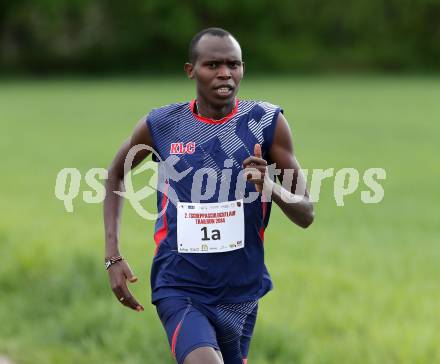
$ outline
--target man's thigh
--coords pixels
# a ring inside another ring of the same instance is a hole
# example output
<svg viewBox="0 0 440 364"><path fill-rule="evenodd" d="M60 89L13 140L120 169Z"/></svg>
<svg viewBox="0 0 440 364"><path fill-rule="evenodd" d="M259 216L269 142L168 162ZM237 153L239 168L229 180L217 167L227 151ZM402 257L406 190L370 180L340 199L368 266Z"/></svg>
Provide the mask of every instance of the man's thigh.
<svg viewBox="0 0 440 364"><path fill-rule="evenodd" d="M221 352L216 350L211 347L201 347L194 350L186 356L185 361L184 359L184 364L224 364L222 357Z"/></svg>
<svg viewBox="0 0 440 364"><path fill-rule="evenodd" d="M214 329L206 316L194 307L190 299L183 297L170 297L159 301L156 305L157 311L167 334L172 353L179 364L184 364L210 363L214 364L223 363L216 352L216 350L220 350L217 343L216 334Z"/></svg>

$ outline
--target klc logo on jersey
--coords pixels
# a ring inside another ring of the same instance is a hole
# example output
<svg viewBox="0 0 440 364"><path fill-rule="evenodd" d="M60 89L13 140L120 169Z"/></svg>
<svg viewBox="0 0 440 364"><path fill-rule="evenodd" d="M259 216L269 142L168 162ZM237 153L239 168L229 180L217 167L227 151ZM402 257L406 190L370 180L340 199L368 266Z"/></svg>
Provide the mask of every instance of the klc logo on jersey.
<svg viewBox="0 0 440 364"><path fill-rule="evenodd" d="M176 154L180 155L185 154L193 154L195 151L196 146L195 142L189 142L185 144L185 143L180 142L178 143L171 143L170 150L170 154Z"/></svg>

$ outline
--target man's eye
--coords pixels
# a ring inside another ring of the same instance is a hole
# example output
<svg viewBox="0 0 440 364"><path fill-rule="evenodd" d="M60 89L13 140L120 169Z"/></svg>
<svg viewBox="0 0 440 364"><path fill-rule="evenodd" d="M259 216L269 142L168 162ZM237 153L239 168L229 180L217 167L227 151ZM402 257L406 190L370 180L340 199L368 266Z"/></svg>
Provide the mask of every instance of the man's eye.
<svg viewBox="0 0 440 364"><path fill-rule="evenodd" d="M213 69L217 67L217 63L213 62L214 63L210 63L208 64L209 68Z"/></svg>

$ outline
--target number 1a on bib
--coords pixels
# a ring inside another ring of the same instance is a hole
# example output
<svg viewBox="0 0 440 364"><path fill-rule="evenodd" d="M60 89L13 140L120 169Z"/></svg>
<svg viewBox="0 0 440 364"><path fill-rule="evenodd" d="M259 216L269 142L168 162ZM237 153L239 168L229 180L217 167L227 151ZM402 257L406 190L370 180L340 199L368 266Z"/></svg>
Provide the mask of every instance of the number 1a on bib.
<svg viewBox="0 0 440 364"><path fill-rule="evenodd" d="M179 253L218 253L231 251L244 248L244 223L243 200L237 201L229 201L218 203L178 203L177 226L177 244Z"/></svg>
<svg viewBox="0 0 440 364"><path fill-rule="evenodd" d="M214 229L210 232L211 236L210 238L208 235L208 227L204 226L206 227L202 227L201 230L203 234L202 241L216 240L220 240L221 237L220 230L216 229Z"/></svg>

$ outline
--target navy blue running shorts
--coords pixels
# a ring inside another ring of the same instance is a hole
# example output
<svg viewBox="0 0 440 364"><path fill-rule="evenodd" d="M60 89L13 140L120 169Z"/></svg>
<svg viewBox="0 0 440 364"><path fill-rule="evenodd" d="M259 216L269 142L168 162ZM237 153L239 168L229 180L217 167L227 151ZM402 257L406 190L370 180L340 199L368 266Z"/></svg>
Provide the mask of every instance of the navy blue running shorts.
<svg viewBox="0 0 440 364"><path fill-rule="evenodd" d="M159 300L156 304L157 312L166 331L172 354L179 364L183 364L187 355L194 350L201 347L211 347L222 352L224 364L246 364L251 339L256 320L258 305L258 301L253 301L234 304L227 304L209 305L197 302L187 297L170 297Z"/></svg>

